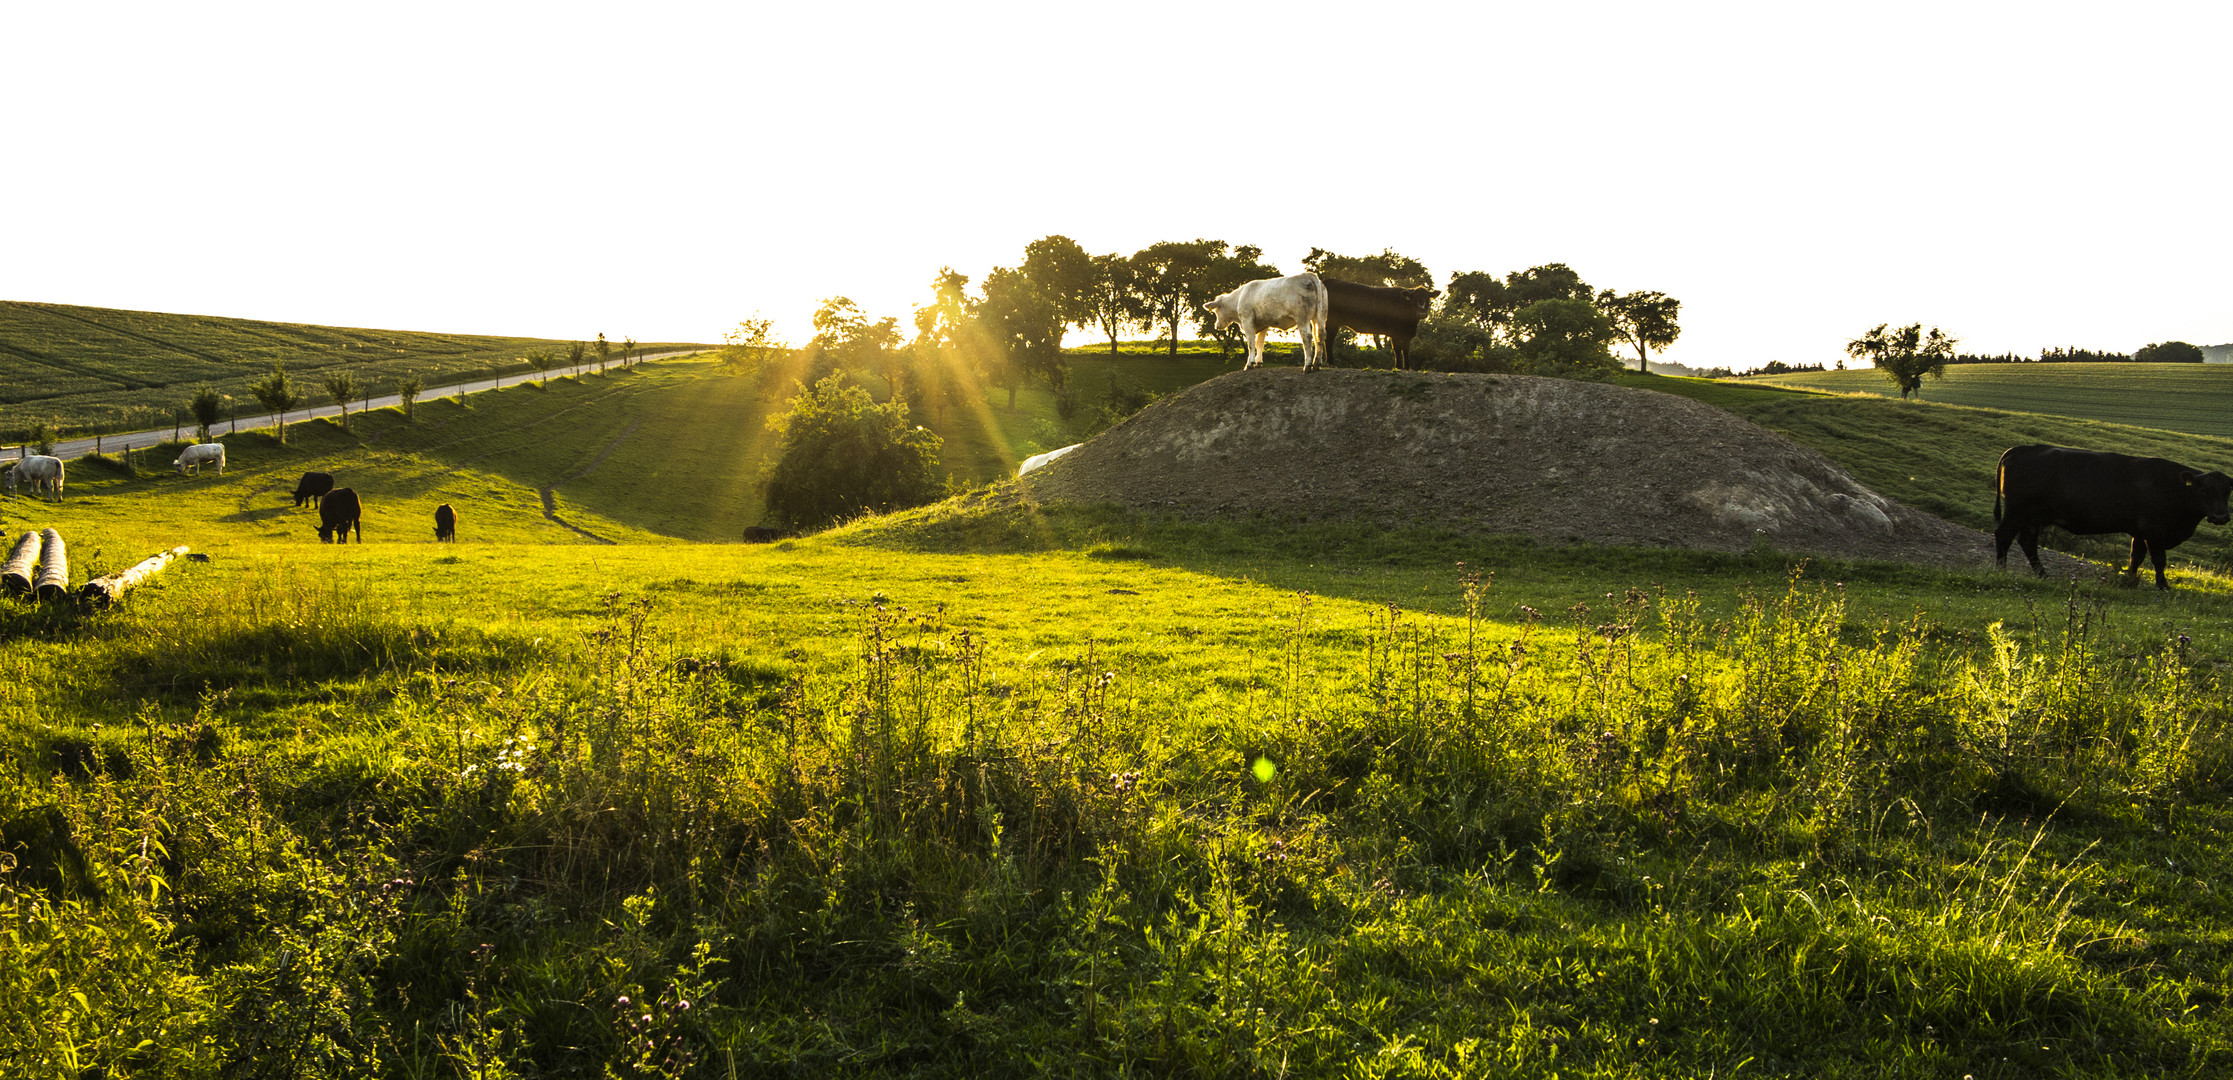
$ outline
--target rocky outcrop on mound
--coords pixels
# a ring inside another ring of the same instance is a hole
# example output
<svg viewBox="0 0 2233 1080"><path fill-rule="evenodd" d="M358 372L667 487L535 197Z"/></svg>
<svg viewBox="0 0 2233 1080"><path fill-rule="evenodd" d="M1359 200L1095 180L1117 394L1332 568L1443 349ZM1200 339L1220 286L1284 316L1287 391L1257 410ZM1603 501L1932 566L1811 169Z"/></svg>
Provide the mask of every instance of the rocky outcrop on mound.
<svg viewBox="0 0 2233 1080"><path fill-rule="evenodd" d="M1166 398L1019 482L1044 501L1107 503L1201 517L1262 513L1299 519L1360 517L1392 524L1444 524L1551 541L1741 551L1763 542L1777 549L1852 559L1890 559L1959 567L1989 564L1992 538L1878 496L1814 451L1717 408L1669 394L1553 378L1379 371L1259 369L1228 374Z"/></svg>

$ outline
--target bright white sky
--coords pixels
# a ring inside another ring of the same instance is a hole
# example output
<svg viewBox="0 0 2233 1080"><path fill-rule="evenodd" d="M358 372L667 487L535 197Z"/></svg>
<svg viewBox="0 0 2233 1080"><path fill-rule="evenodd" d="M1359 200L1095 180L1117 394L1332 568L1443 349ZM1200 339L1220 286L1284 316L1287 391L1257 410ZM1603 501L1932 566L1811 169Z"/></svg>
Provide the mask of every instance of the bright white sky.
<svg viewBox="0 0 2233 1080"><path fill-rule="evenodd" d="M1312 245L1357 255L1392 247L1447 275L1566 261L1596 287L1661 290L1682 300L1682 339L1664 358L1699 366L1837 360L1844 342L1881 322L1938 324L1975 352L2233 341L2233 199L2226 187L2233 4L1882 3L1850 4L891 4L63 4L1 4L0 298L347 325L579 338L711 340L758 311L799 337L818 298L840 293L904 323L942 265L979 279L1039 236L1063 232L1097 253L1198 236L1258 245L1288 273Z"/></svg>

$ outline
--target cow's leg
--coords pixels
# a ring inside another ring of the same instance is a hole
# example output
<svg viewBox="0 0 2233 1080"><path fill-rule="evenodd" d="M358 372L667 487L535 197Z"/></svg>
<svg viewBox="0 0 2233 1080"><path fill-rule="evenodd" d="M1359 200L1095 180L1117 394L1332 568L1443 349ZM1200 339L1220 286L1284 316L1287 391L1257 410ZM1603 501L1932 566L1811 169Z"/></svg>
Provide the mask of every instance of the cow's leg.
<svg viewBox="0 0 2233 1080"><path fill-rule="evenodd" d="M2132 540L2130 551L2130 562L2124 573L2126 577L2136 578L2140 566L2149 553L2150 548L2147 540L2135 535Z"/></svg>
<svg viewBox="0 0 2233 1080"><path fill-rule="evenodd" d="M2038 555L2039 539L2039 527L2026 527L2019 532L2017 538L2035 575L2045 577L2045 569Z"/></svg>
<svg viewBox="0 0 2233 1080"><path fill-rule="evenodd" d="M1996 566L2005 569L2009 549L2021 530L2012 518L2005 518L1998 523L1995 534Z"/></svg>
<svg viewBox="0 0 2233 1080"><path fill-rule="evenodd" d="M1267 330L1262 328L1244 329L1248 340L1247 358L1245 368L1250 369L1260 366L1263 361L1264 344Z"/></svg>
<svg viewBox="0 0 2233 1080"><path fill-rule="evenodd" d="M2158 543L2150 545L2150 554L2155 573L2156 587L2160 590L2168 590L2169 587L2165 573L2166 554L2165 545Z"/></svg>

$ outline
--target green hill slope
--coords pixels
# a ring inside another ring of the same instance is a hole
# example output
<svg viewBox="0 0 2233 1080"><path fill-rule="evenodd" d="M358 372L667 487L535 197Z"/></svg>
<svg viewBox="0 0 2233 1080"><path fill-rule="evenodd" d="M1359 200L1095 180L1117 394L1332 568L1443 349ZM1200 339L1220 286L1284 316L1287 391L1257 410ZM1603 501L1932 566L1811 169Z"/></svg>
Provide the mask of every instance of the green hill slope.
<svg viewBox="0 0 2233 1080"><path fill-rule="evenodd" d="M1923 398L1938 403L2057 415L2233 438L2233 364L1982 364L1949 366L1944 379L1925 379ZM1748 377L1745 381L1815 390L1899 397L1889 380L1873 369Z"/></svg>
<svg viewBox="0 0 2233 1080"><path fill-rule="evenodd" d="M531 369L521 358L537 348L563 355L569 343L546 339L336 327L0 300L0 440L20 439L36 423L47 422L76 433L140 429L167 425L197 385L207 383L251 406L245 387L278 363L315 381L318 368L349 363L375 392L392 392L397 379L416 371L429 385ZM647 351L675 345L645 344Z"/></svg>

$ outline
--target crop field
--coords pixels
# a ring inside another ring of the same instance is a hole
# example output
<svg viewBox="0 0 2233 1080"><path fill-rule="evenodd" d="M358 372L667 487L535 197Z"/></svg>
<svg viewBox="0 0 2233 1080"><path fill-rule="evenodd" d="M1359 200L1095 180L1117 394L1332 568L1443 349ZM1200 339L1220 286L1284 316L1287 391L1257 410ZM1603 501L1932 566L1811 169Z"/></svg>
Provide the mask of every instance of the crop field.
<svg viewBox="0 0 2233 1080"><path fill-rule="evenodd" d="M1945 379L1925 378L1921 396L1931 402L2001 410L2051 414L2233 439L2233 364L1957 364L1946 369ZM1872 369L1745 377L1745 384L1760 383L1823 391L1899 397L1888 378Z"/></svg>
<svg viewBox="0 0 2233 1080"><path fill-rule="evenodd" d="M570 343L543 339L346 328L0 300L0 441L20 440L39 422L80 434L152 428L168 424L198 386L207 383L239 400L245 410L256 407L244 388L279 364L309 382L318 401L317 370L332 364L350 364L373 393L392 393L397 380L415 372L430 385L532 369L522 358L537 349L563 357ZM659 343L639 347L647 351L678 347Z"/></svg>
<svg viewBox="0 0 2233 1080"><path fill-rule="evenodd" d="M773 545L710 544L755 521L766 404L710 363L690 360L363 416L230 439L227 476L179 477L145 462L77 461L63 504L6 500L0 527L59 527L82 580L179 542L203 553L103 615L0 602L0 1056L25 1075L604 1076L2215 1076L2233 1068L2233 912L2226 901L2233 774L2233 586L2221 529L2179 548L2175 591L1749 554L1564 546L1380 524L1198 523L1018 499L1003 487ZM2135 446L2225 468L2233 443L2111 424L1652 378L1818 447L1879 490L1970 523L1991 504L1971 489L2009 440ZM1038 388L947 426L975 481L1002 475L1030 447L1079 435ZM322 546L285 493L319 466L367 494L366 545ZM1224 370L1211 355L1074 366L1085 401L1112 374L1161 393ZM443 500L465 511L458 544L435 545L430 511Z"/></svg>

